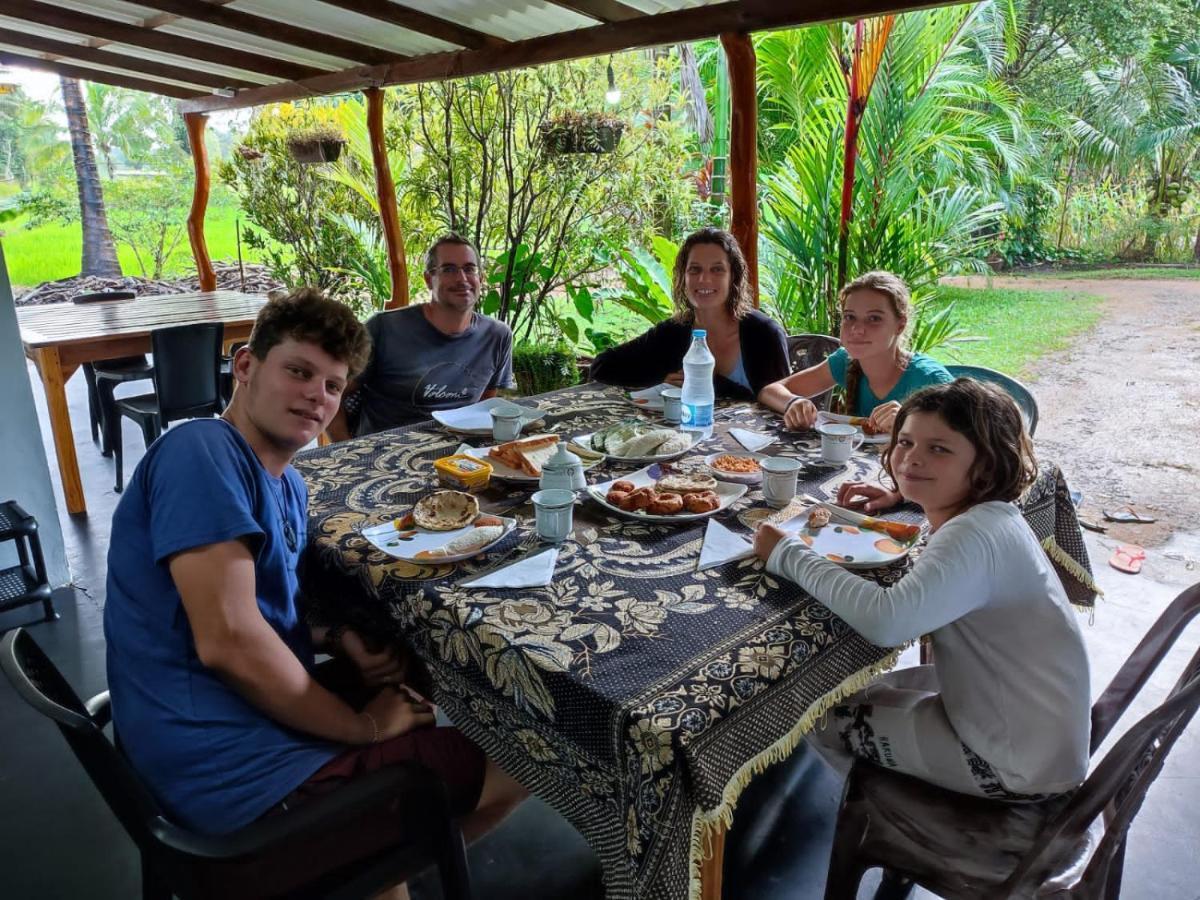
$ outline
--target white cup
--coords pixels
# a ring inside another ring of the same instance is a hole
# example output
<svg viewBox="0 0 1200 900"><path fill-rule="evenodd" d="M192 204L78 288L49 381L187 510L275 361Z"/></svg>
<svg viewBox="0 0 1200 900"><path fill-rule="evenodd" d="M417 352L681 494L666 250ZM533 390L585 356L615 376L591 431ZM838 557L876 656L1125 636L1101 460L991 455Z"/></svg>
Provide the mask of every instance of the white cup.
<svg viewBox="0 0 1200 900"><path fill-rule="evenodd" d="M799 460L788 457L769 457L759 461L763 474L762 491L764 499L769 506L776 508L783 508L796 496L798 476L801 465Z"/></svg>
<svg viewBox="0 0 1200 900"><path fill-rule="evenodd" d="M535 527L539 538L547 542L558 543L568 538L572 532L573 524L573 508L576 498L574 491L560 489L546 489L534 493L531 498L535 511Z"/></svg>
<svg viewBox="0 0 1200 900"><path fill-rule="evenodd" d="M821 454L823 460L830 463L841 464L847 462L854 451L860 447L865 439L863 432L853 425L838 423L828 423L817 426L816 430L821 434Z"/></svg>
<svg viewBox="0 0 1200 900"><path fill-rule="evenodd" d="M681 388L664 388L660 393L663 401L663 421L667 424L680 424L682 409L682 393Z"/></svg>
<svg viewBox="0 0 1200 900"><path fill-rule="evenodd" d="M494 439L499 442L506 442L514 440L519 436L521 429L521 420L522 412L520 408L515 405L493 407L490 412L493 424L492 429Z"/></svg>

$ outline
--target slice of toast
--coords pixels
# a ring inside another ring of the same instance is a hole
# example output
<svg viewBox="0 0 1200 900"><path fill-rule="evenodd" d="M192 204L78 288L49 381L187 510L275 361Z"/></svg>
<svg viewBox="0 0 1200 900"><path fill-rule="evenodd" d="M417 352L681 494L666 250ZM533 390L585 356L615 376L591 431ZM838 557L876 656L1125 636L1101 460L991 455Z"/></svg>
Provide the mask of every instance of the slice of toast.
<svg viewBox="0 0 1200 900"><path fill-rule="evenodd" d="M498 461L509 468L517 470L532 477L538 477L541 473L541 465L554 452L554 446L560 440L557 435L550 434L507 442L489 450L488 457Z"/></svg>

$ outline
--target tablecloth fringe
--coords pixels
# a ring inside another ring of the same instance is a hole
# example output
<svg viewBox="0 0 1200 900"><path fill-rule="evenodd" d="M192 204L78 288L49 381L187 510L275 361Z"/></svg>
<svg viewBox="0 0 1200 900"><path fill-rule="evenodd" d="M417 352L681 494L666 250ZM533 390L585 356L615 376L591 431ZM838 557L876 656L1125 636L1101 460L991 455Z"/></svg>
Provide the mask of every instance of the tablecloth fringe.
<svg viewBox="0 0 1200 900"><path fill-rule="evenodd" d="M1041 541L1042 548L1053 561L1064 569L1099 598L1105 596L1104 592L1098 585L1090 573L1075 559L1057 543L1054 536L1050 535ZM1094 605L1072 603L1077 609L1089 611L1094 616Z"/></svg>
<svg viewBox="0 0 1200 900"><path fill-rule="evenodd" d="M754 777L772 765L790 756L804 736L831 709L849 696L863 689L883 673L895 667L904 648L897 648L884 659L849 676L836 688L811 705L788 733L740 767L724 788L720 804L713 810L697 809L693 816L690 843L690 857L689 900L701 900L701 875L704 861L712 856L712 841L715 834L732 826L734 809L742 792Z"/></svg>

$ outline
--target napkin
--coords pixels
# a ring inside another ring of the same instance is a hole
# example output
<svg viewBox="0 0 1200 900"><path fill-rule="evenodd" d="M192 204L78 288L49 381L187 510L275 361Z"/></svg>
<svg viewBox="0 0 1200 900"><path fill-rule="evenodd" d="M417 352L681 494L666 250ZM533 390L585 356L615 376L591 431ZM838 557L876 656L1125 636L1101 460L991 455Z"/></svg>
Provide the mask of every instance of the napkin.
<svg viewBox="0 0 1200 900"><path fill-rule="evenodd" d="M747 558L753 554L752 545L744 538L710 518L707 522L705 535L698 564L697 571L721 565L734 560Z"/></svg>
<svg viewBox="0 0 1200 900"><path fill-rule="evenodd" d="M776 440L774 436L751 431L739 428L730 428L728 433L746 449L752 452L757 452L768 446Z"/></svg>
<svg viewBox="0 0 1200 900"><path fill-rule="evenodd" d="M662 410L664 405L661 395L662 390L672 387L673 386L665 382L652 387L640 390L630 391L630 397L635 403L649 409L653 409Z"/></svg>
<svg viewBox="0 0 1200 900"><path fill-rule="evenodd" d="M511 564L471 580L459 582L459 587L468 588L524 588L545 586L549 584L553 576L558 554L558 548L550 547Z"/></svg>

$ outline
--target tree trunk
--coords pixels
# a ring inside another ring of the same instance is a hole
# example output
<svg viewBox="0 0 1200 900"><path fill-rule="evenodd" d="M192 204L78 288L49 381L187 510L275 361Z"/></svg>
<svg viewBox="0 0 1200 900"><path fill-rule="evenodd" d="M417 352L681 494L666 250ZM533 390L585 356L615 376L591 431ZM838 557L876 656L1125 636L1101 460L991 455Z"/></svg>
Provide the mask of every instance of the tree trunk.
<svg viewBox="0 0 1200 900"><path fill-rule="evenodd" d="M90 135L86 108L78 80L61 76L60 79L72 150L80 205L83 240L81 274L120 278L121 272L113 240L108 226L103 197Z"/></svg>
<svg viewBox="0 0 1200 900"><path fill-rule="evenodd" d="M1195 260L1200 264L1200 227L1198 227L1194 247L1193 255Z"/></svg>

